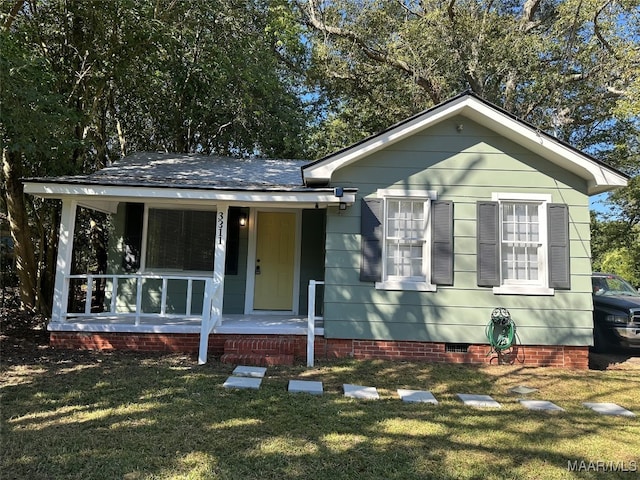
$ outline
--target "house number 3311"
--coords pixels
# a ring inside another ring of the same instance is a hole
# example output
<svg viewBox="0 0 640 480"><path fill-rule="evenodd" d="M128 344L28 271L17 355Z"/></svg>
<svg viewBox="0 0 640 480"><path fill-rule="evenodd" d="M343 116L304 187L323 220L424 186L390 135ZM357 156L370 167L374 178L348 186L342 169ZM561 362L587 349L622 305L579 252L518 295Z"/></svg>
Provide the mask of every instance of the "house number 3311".
<svg viewBox="0 0 640 480"><path fill-rule="evenodd" d="M223 231L224 223L224 213L222 212L218 212L218 226L219 244L222 244Z"/></svg>

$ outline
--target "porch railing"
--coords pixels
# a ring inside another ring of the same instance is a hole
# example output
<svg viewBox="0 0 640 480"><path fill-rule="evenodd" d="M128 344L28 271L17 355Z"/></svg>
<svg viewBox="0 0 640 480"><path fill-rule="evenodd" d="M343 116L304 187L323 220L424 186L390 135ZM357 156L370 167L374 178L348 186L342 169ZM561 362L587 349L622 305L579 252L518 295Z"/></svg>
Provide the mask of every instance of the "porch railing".
<svg viewBox="0 0 640 480"><path fill-rule="evenodd" d="M324 285L324 281L310 280L308 288L308 318L307 341L307 367L314 367L315 331L316 320L323 320L323 317L316 315L316 296L317 292L316 285Z"/></svg>
<svg viewBox="0 0 640 480"><path fill-rule="evenodd" d="M65 276L67 305L62 316L61 321L75 317L127 316L135 318L135 324L139 326L141 316L150 317L202 317L203 322L209 323L212 319L217 323L221 316L218 308L214 309L212 303L220 289L218 283L212 278L197 276L141 274L85 274ZM150 291L156 290L155 295L159 294L159 302L145 310L143 303L143 291L147 282L159 282L158 286L148 287ZM186 282L186 288L183 295L173 292L170 299L185 306L177 311L169 304L169 282ZM203 284L202 303L194 302L194 285ZM120 287L126 284L131 288L129 292L121 292ZM129 300L121 300L128 296ZM135 303L132 302L135 293Z"/></svg>

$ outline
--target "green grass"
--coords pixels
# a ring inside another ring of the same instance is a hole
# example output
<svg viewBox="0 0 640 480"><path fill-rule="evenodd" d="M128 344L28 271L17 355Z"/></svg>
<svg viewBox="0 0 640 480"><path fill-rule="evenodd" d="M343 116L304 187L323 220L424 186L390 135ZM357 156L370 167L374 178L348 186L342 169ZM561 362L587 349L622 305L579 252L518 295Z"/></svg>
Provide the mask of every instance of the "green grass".
<svg viewBox="0 0 640 480"><path fill-rule="evenodd" d="M74 362L51 361L4 365L1 370L1 479L354 479L482 479L627 478L634 473L592 471L568 472L568 462L613 462L614 466L640 469L640 417L603 417L581 406L584 401L613 401L640 415L640 379L639 370L581 371L500 366L480 367L402 362L350 361L323 364L315 368L293 367L270 367L259 391L227 390L221 386L234 367L214 362L198 367L192 359L172 355L143 357L125 353L74 355ZM526 398L550 400L566 409L563 413L530 412L519 405L508 389L523 384L540 390ZM487 393L503 404L503 409L483 410L462 406L455 393ZM404 404L397 397L396 388L431 389L440 405ZM377 401L358 401L342 397L342 383L376 386L382 398ZM285 390L289 379L321 380L324 384L325 395L290 394Z"/></svg>

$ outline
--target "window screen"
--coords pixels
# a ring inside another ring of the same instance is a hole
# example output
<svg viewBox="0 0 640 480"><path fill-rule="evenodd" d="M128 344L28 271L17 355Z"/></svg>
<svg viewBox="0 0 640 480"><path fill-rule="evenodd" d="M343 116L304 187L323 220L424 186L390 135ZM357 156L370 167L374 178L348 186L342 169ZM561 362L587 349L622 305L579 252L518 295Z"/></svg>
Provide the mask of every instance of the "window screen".
<svg viewBox="0 0 640 480"><path fill-rule="evenodd" d="M165 209L149 209L147 236L146 268L151 269L186 271L213 271L213 266L215 231L215 211L188 211Z"/></svg>

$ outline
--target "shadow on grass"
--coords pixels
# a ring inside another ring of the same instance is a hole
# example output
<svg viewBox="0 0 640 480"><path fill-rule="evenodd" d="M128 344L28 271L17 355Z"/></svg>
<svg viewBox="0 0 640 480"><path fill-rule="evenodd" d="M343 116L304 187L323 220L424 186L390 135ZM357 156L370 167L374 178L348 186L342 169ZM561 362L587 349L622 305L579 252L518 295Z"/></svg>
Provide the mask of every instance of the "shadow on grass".
<svg viewBox="0 0 640 480"><path fill-rule="evenodd" d="M137 355L91 355L77 364L57 363L3 367L2 410L2 478L129 478L257 478L384 478L388 479L573 478L569 462L609 461L628 466L639 459L629 452L640 452L640 426L637 418L602 417L582 407L581 403L602 396L640 411L639 378L624 378L621 372L580 372L510 367L481 367L374 361L346 361L324 364L309 370L298 367L270 367L259 391L227 390L221 386L234 367L213 362L199 368L188 359L166 356L143 361ZM540 395L563 406L567 412L556 414L526 411L507 390L523 382L540 389ZM465 407L457 399L455 393L489 393L504 405L502 409L482 410ZM440 401L438 406L402 403L397 397L395 388L430 389ZM379 387L380 401L358 401L342 396L343 382ZM290 394L285 390L289 379L322 380L325 395ZM579 478L599 478L601 471L582 471Z"/></svg>

